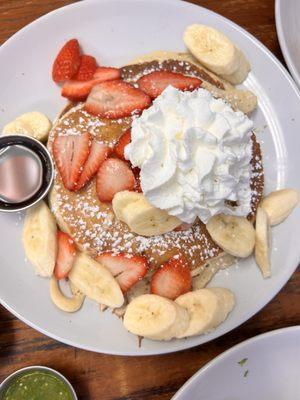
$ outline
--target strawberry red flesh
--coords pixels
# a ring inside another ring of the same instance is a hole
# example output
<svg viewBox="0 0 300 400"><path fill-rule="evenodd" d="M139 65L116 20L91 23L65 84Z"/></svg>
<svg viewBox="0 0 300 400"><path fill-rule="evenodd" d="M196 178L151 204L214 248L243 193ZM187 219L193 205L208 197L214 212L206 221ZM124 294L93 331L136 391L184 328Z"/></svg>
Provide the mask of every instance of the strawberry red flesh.
<svg viewBox="0 0 300 400"><path fill-rule="evenodd" d="M186 260L181 254L172 258L154 273L151 280L151 293L155 294L174 300L179 296L191 290L191 285L192 283L190 270Z"/></svg>
<svg viewBox="0 0 300 400"><path fill-rule="evenodd" d="M104 161L107 157L109 152L109 148L105 145L94 140L93 140L89 156L84 166L77 185L75 190L79 190L82 188L94 177L98 170L100 166Z"/></svg>
<svg viewBox="0 0 300 400"><path fill-rule="evenodd" d="M135 178L133 173L127 163L123 161L116 158L109 158L103 162L100 167L97 174L96 185L96 189L98 197L101 202L111 202L115 194L120 191L127 190L133 190L135 183Z"/></svg>
<svg viewBox="0 0 300 400"><path fill-rule="evenodd" d="M94 78L101 79L102 79L102 81L118 80L121 78L121 74L119 69L118 68L110 67L99 67L95 70L94 77Z"/></svg>
<svg viewBox="0 0 300 400"><path fill-rule="evenodd" d="M80 49L79 44L77 39L71 39L64 45L58 54L53 64L52 71L52 77L55 82L59 83L73 78L77 72L79 68L81 59L80 53Z"/></svg>
<svg viewBox="0 0 300 400"><path fill-rule="evenodd" d="M80 81L86 81L92 79L97 68L97 64L96 60L93 56L87 55L82 55L81 58L80 65L77 73L74 77L75 80Z"/></svg>
<svg viewBox="0 0 300 400"><path fill-rule="evenodd" d="M72 268L76 254L76 248L73 239L66 233L59 231L57 232L58 248L57 258L54 270L54 274L57 279L63 279L67 277L69 273Z"/></svg>
<svg viewBox="0 0 300 400"><path fill-rule="evenodd" d="M127 255L123 253L116 255L112 253L108 252L109 253L104 253L97 257L97 261L109 269L109 270L116 279L120 286L122 291L125 292L130 289L133 285L143 278L146 274L148 269L147 265L147 261L144 257Z"/></svg>
<svg viewBox="0 0 300 400"><path fill-rule="evenodd" d="M131 142L131 130L129 129L120 137L117 143L114 148L114 152L118 158L125 160L124 150L127 145Z"/></svg>
<svg viewBox="0 0 300 400"><path fill-rule="evenodd" d="M161 94L165 88L170 85L180 90L185 91L190 91L194 90L200 86L202 82L200 79L183 75L182 74L165 71L157 71L151 73L144 76L138 80L138 84L141 90L148 94L151 98L155 98Z"/></svg>
<svg viewBox="0 0 300 400"><path fill-rule="evenodd" d="M86 132L81 135L75 135L57 136L54 141L53 146L53 154L55 162L63 181L65 188L71 191L75 191L86 161L89 155L92 141L91 135L87 132Z"/></svg>
<svg viewBox="0 0 300 400"><path fill-rule="evenodd" d="M93 87L91 92L87 99L85 106L85 110L94 115L104 118L116 119L131 116L139 113L144 109L150 106L151 102L151 98L141 90L135 88L128 83L118 80L114 80L110 81L107 81Z"/></svg>
<svg viewBox="0 0 300 400"><path fill-rule="evenodd" d="M83 81L71 80L64 83L61 94L62 96L67 98L72 101L83 101L87 98L91 91L93 87L93 86L98 85L98 84L103 82L101 78L95 78L85 81Z"/></svg>

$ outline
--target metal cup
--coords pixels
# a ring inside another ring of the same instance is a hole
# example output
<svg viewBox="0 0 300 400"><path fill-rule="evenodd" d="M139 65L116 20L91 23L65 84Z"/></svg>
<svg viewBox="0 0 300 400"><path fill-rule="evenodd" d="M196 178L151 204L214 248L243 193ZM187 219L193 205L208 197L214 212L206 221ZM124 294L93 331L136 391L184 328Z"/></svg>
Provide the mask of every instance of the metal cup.
<svg viewBox="0 0 300 400"><path fill-rule="evenodd" d="M19 135L0 136L0 212L14 212L23 210L32 206L45 197L50 189L54 176L54 168L52 159L46 147L36 139L27 136ZM23 164L30 168L22 168Z"/></svg>

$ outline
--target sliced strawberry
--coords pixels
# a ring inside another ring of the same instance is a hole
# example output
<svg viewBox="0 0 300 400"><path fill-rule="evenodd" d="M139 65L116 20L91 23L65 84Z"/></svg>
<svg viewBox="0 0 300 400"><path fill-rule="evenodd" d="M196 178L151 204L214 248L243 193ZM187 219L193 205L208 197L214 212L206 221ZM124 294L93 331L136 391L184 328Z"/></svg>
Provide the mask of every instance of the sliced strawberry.
<svg viewBox="0 0 300 400"><path fill-rule="evenodd" d="M81 58L80 65L77 73L74 77L75 80L82 81L86 81L92 79L97 68L97 64L96 60L93 56L87 55L82 55Z"/></svg>
<svg viewBox="0 0 300 400"><path fill-rule="evenodd" d="M102 83L102 79L98 78L94 78L86 81L82 81L72 80L65 82L62 88L61 94L62 96L67 98L72 101L82 101L86 99L94 86L100 83Z"/></svg>
<svg viewBox="0 0 300 400"><path fill-rule="evenodd" d="M109 269L113 276L115 276L120 286L122 291L125 292L146 275L148 267L147 266L147 261L144 257L138 256L133 256L122 253L115 255L112 253L108 252L104 253L97 257L97 261L98 261L107 268Z"/></svg>
<svg viewBox="0 0 300 400"><path fill-rule="evenodd" d="M75 190L79 190L85 186L94 176L97 172L100 166L107 157L109 152L109 148L105 145L94 140L92 143L90 153L88 158L84 166Z"/></svg>
<svg viewBox="0 0 300 400"><path fill-rule="evenodd" d="M133 115L140 112L151 104L151 100L149 96L140 90L135 88L128 83L118 80L114 80L101 83L101 84L94 86L86 101L85 108L89 113L105 118L117 119Z"/></svg>
<svg viewBox="0 0 300 400"><path fill-rule="evenodd" d="M64 45L58 54L53 64L52 71L52 76L53 80L57 83L72 79L78 71L80 64L80 49L79 44L77 39L71 39Z"/></svg>
<svg viewBox="0 0 300 400"><path fill-rule="evenodd" d="M172 258L153 274L151 281L151 293L159 295L174 300L179 296L191 290L191 283L192 283L190 270L187 263L186 259L182 255L178 256L175 256Z"/></svg>
<svg viewBox="0 0 300 400"><path fill-rule="evenodd" d="M98 67L95 72L94 74L94 78L100 78L104 83L104 81L117 80L121 79L121 74L119 69L118 68L110 67Z"/></svg>
<svg viewBox="0 0 300 400"><path fill-rule="evenodd" d="M57 235L58 247L57 258L54 270L54 274L57 279L62 279L67 277L69 273L72 268L73 264L76 254L76 248L73 240L68 234L58 230Z"/></svg>
<svg viewBox="0 0 300 400"><path fill-rule="evenodd" d="M184 231L188 230L192 227L194 223L187 223L183 222L183 223L174 229L174 231Z"/></svg>
<svg viewBox="0 0 300 400"><path fill-rule="evenodd" d="M138 84L141 90L148 94L151 98L155 98L161 94L165 88L170 85L178 89L185 91L191 91L197 88L201 85L202 81L200 79L183 75L182 74L165 71L157 71L148 74L144 76L138 80Z"/></svg>
<svg viewBox="0 0 300 400"><path fill-rule="evenodd" d="M91 135L86 131L84 134L80 135L57 136L54 141L53 146L53 153L54 159L63 181L65 188L71 191L75 191L84 166L89 154L92 141Z"/></svg>
<svg viewBox="0 0 300 400"><path fill-rule="evenodd" d="M114 151L118 158L125 160L124 149L131 141L131 130L129 129L120 137L117 143L114 148Z"/></svg>
<svg viewBox="0 0 300 400"><path fill-rule="evenodd" d="M103 162L99 169L97 174L96 187L98 197L100 201L105 202L111 202L115 194L120 191L127 190L132 190L135 185L135 178L133 173L127 163L123 161L116 158L109 158Z"/></svg>

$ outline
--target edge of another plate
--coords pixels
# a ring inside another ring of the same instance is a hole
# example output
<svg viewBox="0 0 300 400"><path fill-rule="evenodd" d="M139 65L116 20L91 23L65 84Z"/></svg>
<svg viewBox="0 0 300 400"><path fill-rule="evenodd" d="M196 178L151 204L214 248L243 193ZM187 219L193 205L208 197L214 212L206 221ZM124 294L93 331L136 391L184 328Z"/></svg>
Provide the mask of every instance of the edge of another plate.
<svg viewBox="0 0 300 400"><path fill-rule="evenodd" d="M208 370L215 367L219 362L225 359L232 354L238 351L249 344L252 344L260 341L264 339L284 334L287 332L300 332L300 326L292 326L290 327L282 328L264 333L253 337L235 345L222 353L206 364L195 373L192 377L187 380L184 384L175 394L170 400L184 400L186 399L180 396L185 395L186 390L197 381L200 376Z"/></svg>
<svg viewBox="0 0 300 400"><path fill-rule="evenodd" d="M300 88L300 71L298 71L294 63L293 58L288 48L286 37L284 31L282 17L281 8L282 8L284 4L284 0L276 0L275 5L275 15L276 27L279 43L285 60L287 64L289 70L299 88Z"/></svg>

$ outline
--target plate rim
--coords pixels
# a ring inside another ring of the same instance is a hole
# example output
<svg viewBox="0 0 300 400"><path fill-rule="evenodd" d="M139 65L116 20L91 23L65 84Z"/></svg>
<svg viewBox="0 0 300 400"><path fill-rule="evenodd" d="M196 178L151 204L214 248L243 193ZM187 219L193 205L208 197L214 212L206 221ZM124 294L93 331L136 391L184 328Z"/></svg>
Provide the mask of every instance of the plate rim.
<svg viewBox="0 0 300 400"><path fill-rule="evenodd" d="M275 21L278 39L283 56L289 70L297 85L299 89L300 87L300 71L298 72L291 55L288 49L287 43L284 32L282 19L281 14L281 8L283 3L284 2L280 0L276 0L275 5Z"/></svg>
<svg viewBox="0 0 300 400"><path fill-rule="evenodd" d="M300 325L294 325L288 327L280 328L263 333L247 339L231 347L223 352L201 367L196 373L192 375L174 395L170 400L182 400L180 396L184 394L185 390L187 390L189 386L195 382L201 374L205 373L208 370L215 367L218 363L237 351L238 351L246 345L255 343L260 341L266 338L272 338L276 336L279 336L288 332L299 332L300 337Z"/></svg>
<svg viewBox="0 0 300 400"><path fill-rule="evenodd" d="M177 348L156 350L151 349L147 350L142 353L135 352L131 350L119 351L100 349L90 345L79 344L66 338L62 338L58 335L54 333L49 333L47 330L40 327L30 320L22 316L0 297L0 304L6 308L10 312L23 322L34 329L51 338L67 345L98 353L125 356L143 356L165 354L173 353L209 343L209 342L227 334L240 326L263 309L279 292L285 286L287 282L292 276L297 268L298 264L291 268L291 273L282 276L282 282L255 311L248 311L243 319L234 328L226 330L221 334L211 338L201 344L197 343L190 344L188 340L181 341L181 345ZM189 2L185 0L163 0L166 4L184 3L184 6L192 9L199 8L217 18L222 20L225 24L229 25L241 35L252 42L257 47L275 64L279 71L287 80L298 99L300 105L300 93L295 83L285 67L269 49L253 35L237 24L229 19L207 8ZM25 26L6 40L0 48L0 56L1 58L2 49L9 45L11 41L15 40L34 25L39 23L55 14L59 14L68 8L77 8L87 4L98 4L101 2L108 2L108 0L85 0L84 2L72 3L54 10L48 13L43 15ZM161 0L130 0L134 2L155 2L161 4ZM111 0L117 2L118 0Z"/></svg>

